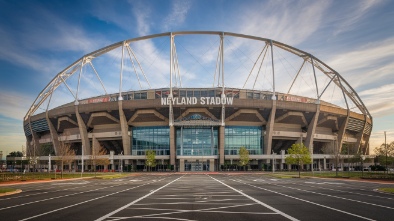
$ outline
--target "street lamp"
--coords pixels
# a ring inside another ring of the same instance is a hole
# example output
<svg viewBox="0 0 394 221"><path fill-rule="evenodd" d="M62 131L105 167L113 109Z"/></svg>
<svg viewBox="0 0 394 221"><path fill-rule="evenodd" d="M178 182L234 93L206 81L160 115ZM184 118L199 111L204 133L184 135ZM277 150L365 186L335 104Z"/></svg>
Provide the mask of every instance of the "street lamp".
<svg viewBox="0 0 394 221"><path fill-rule="evenodd" d="M361 157L362 162L361 160L362 169L361 167L362 171L362 178L363 176L363 172L364 170L363 163L365 159L365 157L363 154Z"/></svg>

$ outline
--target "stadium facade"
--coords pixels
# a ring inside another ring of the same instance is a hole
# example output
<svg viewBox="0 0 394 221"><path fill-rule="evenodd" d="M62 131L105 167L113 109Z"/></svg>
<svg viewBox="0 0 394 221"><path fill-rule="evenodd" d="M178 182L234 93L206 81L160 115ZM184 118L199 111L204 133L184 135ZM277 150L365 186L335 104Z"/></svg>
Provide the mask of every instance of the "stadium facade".
<svg viewBox="0 0 394 221"><path fill-rule="evenodd" d="M94 148L102 147L106 149L110 163L105 169L131 168L135 170L145 169L146 150L156 150L157 169L171 168L176 171L218 171L233 167L239 159L239 147L245 147L249 151L250 169L290 169L291 165L285 165L286 150L293 144L301 142L313 152L313 170L332 168L332 160L336 153L357 154L368 155L368 142L372 127L372 118L367 109L357 94L341 75L311 54L279 42L263 38L232 33L194 31L166 33L126 40L98 50L84 56L59 73L42 91L32 105L24 119L24 128L27 141L27 156L46 162L50 157L39 151L44 145L53 148L51 159L55 161L62 143L69 143L76 153L71 168L82 169L82 159L89 159ZM175 36L190 36L208 35L219 38L214 80L217 86L203 87L182 87L177 50L175 46ZM168 87L133 90L124 90L125 61L129 60L134 70L138 69L140 73L134 82L139 82L146 78L146 85L151 86L144 72L143 64L131 46L135 42L152 40L156 38L168 38L170 45L168 55ZM253 87L228 87L224 71L226 67L224 42L227 37L245 39L260 42L265 46L243 79L247 81L255 77ZM274 90L279 78L274 66L279 66L274 59L276 50L286 51L302 60L302 66L294 72L293 84L304 67L308 64L314 82L313 93L309 93L305 96ZM95 59L116 49L120 50L119 67L119 92L107 93L105 82L101 80L98 69L93 64ZM86 67L90 67L104 90L103 94L80 99L80 92L84 86L80 82ZM255 84L259 81L257 67L265 62L269 65L269 76L271 76L271 90L256 89ZM49 108L55 92L61 85L71 93L74 100ZM335 87L344 101L345 107L323 100L324 95L331 87ZM78 77L74 89L66 81L72 76ZM317 71L327 79L324 83L318 82ZM84 163L85 170L92 168L88 163Z"/></svg>

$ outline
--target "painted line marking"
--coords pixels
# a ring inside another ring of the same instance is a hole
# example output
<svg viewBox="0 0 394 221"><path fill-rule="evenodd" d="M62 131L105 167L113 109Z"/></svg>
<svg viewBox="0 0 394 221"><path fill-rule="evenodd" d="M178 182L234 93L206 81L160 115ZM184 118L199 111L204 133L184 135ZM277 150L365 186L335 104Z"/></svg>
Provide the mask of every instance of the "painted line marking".
<svg viewBox="0 0 394 221"><path fill-rule="evenodd" d="M120 193L133 189L150 184L151 183L146 183L138 186L129 188L124 190L113 193L112 193L102 196L88 200L78 203L68 206L57 209L44 213L35 216L29 217L21 220L19 221L23 221L33 219L42 216L52 213L62 210L66 209L82 204L86 203L103 198L109 196ZM110 187L105 187L108 188ZM152 183L154 182L150 182ZM101 187L100 189L102 189ZM89 190L88 192L90 192Z"/></svg>
<svg viewBox="0 0 394 221"><path fill-rule="evenodd" d="M326 196L335 198L340 199L351 201L374 206L381 207L394 210L394 208L392 207L385 206L377 204L371 203L366 202L352 199L342 197L326 194L316 192L312 191L311 191L295 188L279 185L275 185L277 186L286 188L291 189L297 190L305 192L314 193L314 194Z"/></svg>
<svg viewBox="0 0 394 221"><path fill-rule="evenodd" d="M235 191L257 203L276 212L277 213L293 221L297 221L299 220L281 211L270 206L269 205L262 202L240 191L239 191L232 187L226 184L221 181L214 178L208 175L208 176L214 180Z"/></svg>
<svg viewBox="0 0 394 221"><path fill-rule="evenodd" d="M261 189L270 192L278 194L284 196L301 201L308 203L325 208L333 210L339 212L343 213L360 218L362 219L374 221L374 219L372 219L355 214L341 210L331 207L320 204L310 201L295 197L278 192L271 190L260 187L255 186L250 184L240 182L240 183L254 187L258 189ZM277 185L275 186L279 186L281 185Z"/></svg>
<svg viewBox="0 0 394 221"><path fill-rule="evenodd" d="M121 207L118 209L108 214L97 219L96 220L96 221L100 221L105 219L121 211L142 200L158 191L169 185L182 178L184 176L180 177L155 190L138 199L135 200L130 203L125 205L126 206Z"/></svg>

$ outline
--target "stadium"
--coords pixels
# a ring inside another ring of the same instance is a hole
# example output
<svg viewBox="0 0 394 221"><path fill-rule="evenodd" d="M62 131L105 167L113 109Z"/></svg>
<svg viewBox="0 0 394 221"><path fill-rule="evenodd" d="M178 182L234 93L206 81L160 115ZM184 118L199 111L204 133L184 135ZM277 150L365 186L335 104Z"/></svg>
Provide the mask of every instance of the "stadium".
<svg viewBox="0 0 394 221"><path fill-rule="evenodd" d="M128 39L102 48L83 56L58 73L39 94L24 117L24 127L27 157L40 167L54 169L47 161L58 160L62 144L67 143L76 154L67 167L71 170L90 170L94 166L106 170L126 170L141 171L146 169L146 150L154 150L157 164L152 170L191 171L211 171L232 170L237 168L240 146L248 149L250 161L248 166L249 170L290 170L297 166L285 164L285 157L292 144L302 142L312 153L313 165L305 165L305 169L320 170L331 169L336 154L352 155L356 154L369 155L368 143L372 128L372 117L356 92L342 76L322 61L311 54L275 40L235 33L208 31L183 31L158 34ZM91 165L88 160L100 147L106 151L101 157L109 160L109 165Z"/></svg>

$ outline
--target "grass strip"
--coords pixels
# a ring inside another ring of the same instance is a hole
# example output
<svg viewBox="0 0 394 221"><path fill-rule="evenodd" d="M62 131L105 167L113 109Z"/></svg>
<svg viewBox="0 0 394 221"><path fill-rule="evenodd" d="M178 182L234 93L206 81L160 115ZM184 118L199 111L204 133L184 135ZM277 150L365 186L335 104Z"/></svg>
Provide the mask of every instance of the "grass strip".
<svg viewBox="0 0 394 221"><path fill-rule="evenodd" d="M379 191L390 193L394 193L394 188L378 188Z"/></svg>
<svg viewBox="0 0 394 221"><path fill-rule="evenodd" d="M13 188L9 188L5 187L7 188L0 188L0 193L4 193L16 191L17 190Z"/></svg>

